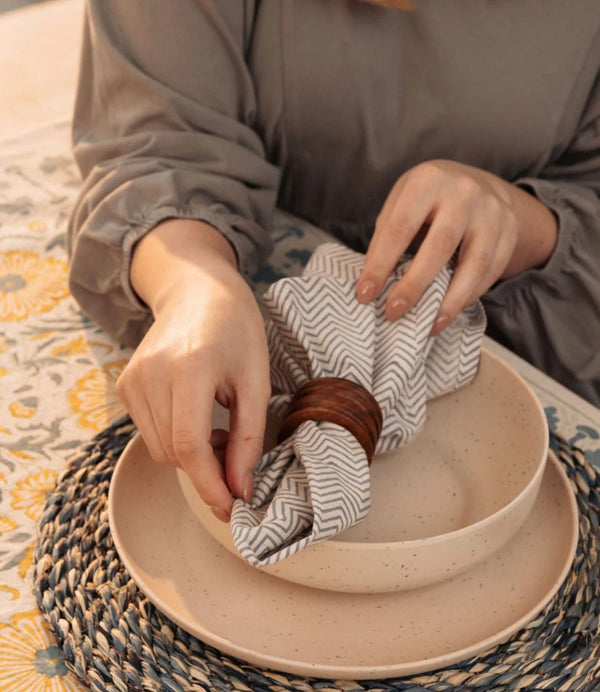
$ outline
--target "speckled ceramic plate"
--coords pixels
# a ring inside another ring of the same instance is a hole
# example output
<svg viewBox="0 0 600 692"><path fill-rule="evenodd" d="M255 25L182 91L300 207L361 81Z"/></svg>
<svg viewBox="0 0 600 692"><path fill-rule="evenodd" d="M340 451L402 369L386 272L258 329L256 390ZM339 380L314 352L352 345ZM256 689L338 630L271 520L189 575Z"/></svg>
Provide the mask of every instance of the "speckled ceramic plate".
<svg viewBox="0 0 600 692"><path fill-rule="evenodd" d="M365 520L329 540L314 544L288 558L264 568L267 573L310 587L358 593L394 592L424 587L462 573L494 554L519 531L535 503L547 459L549 434L546 416L537 396L513 368L496 356L482 348L478 373L471 384L427 402L427 423L411 443L384 454L376 454L370 469L370 510ZM208 532L220 543L240 557L233 543L230 526L218 520L199 496L183 471L177 473L187 503ZM213 412L213 428L229 428L229 412L216 405ZM266 449L272 448L280 427L274 419L267 420Z"/></svg>
<svg viewBox="0 0 600 692"><path fill-rule="evenodd" d="M577 512L574 498L558 461L551 454L534 508L516 537L491 558L456 578L429 587L390 594L352 594L313 589L288 582L252 568L227 551L208 534L187 506L173 468L153 464L141 439L137 436L127 447L117 465L109 492L109 517L113 538L122 560L139 587L158 608L187 631L224 652L258 665L295 674L340 679L381 679L426 671L455 663L505 641L539 613L556 592L568 573L577 543Z"/></svg>

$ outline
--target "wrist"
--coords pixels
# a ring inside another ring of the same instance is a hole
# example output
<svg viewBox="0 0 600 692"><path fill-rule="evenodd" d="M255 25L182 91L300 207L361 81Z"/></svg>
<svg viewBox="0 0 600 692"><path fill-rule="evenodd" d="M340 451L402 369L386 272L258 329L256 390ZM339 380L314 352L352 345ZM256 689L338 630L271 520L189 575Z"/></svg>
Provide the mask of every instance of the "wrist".
<svg viewBox="0 0 600 692"><path fill-rule="evenodd" d="M510 260L501 278L509 278L529 269L544 267L555 249L558 237L558 222L556 217L550 209L533 195L514 184L506 183L511 186L512 206L517 222L516 243Z"/></svg>
<svg viewBox="0 0 600 692"><path fill-rule="evenodd" d="M169 297L202 280L218 279L222 280L229 276L238 277L236 256L230 244L215 228L201 221L181 219L169 219L159 224L141 239L134 248L130 269L130 281L135 292L154 312L168 301Z"/></svg>

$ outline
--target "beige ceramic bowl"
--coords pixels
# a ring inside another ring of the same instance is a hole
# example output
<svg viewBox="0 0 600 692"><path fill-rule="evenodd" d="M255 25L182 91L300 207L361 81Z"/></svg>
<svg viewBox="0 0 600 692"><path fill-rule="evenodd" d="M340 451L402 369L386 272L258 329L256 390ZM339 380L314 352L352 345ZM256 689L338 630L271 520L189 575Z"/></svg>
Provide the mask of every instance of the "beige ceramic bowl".
<svg viewBox="0 0 600 692"><path fill-rule="evenodd" d="M470 568L489 557L507 543L523 524L532 509L542 478L548 451L548 429L544 411L531 389L511 367L487 350L483 350L478 373L472 385L428 403L427 425L413 443L397 451L375 457L371 466L372 504L370 514L363 522L332 539L314 545L287 559L266 568L266 572L290 581L321 589L362 593L390 592L421 587L445 580ZM217 520L199 497L184 472L178 472L179 481L191 509L215 539L236 554L228 525ZM215 410L215 426L227 427L226 411Z"/></svg>

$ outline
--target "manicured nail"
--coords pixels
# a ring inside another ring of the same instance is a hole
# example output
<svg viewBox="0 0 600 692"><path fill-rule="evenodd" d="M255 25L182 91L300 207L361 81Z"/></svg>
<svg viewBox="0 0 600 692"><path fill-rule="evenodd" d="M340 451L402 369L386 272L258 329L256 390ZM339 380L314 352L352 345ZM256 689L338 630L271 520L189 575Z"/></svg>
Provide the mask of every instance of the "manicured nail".
<svg viewBox="0 0 600 692"><path fill-rule="evenodd" d="M230 515L227 511L220 507L215 506L211 506L210 508L216 518L225 523L228 523L230 520Z"/></svg>
<svg viewBox="0 0 600 692"><path fill-rule="evenodd" d="M252 472L247 472L244 477L243 482L243 498L246 503L251 504L252 499L253 495L254 485L254 478Z"/></svg>
<svg viewBox="0 0 600 692"><path fill-rule="evenodd" d="M436 335L440 332L447 326L448 322L448 317L445 315L440 315L435 321L431 332Z"/></svg>
<svg viewBox="0 0 600 692"><path fill-rule="evenodd" d="M375 297L376 287L375 283L372 281L366 281L359 284L356 294L357 298L360 302L368 303Z"/></svg>
<svg viewBox="0 0 600 692"><path fill-rule="evenodd" d="M394 298L390 303L387 311L388 319L392 320L396 320L403 316L406 312L408 307L408 302L403 298Z"/></svg>

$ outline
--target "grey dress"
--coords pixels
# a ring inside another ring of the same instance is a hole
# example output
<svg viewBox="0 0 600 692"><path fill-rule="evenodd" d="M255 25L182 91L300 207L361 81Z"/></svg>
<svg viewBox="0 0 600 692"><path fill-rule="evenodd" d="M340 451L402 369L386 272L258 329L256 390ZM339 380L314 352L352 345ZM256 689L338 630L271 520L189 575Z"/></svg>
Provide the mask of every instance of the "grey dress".
<svg viewBox="0 0 600 692"><path fill-rule="evenodd" d="M242 273L251 278L269 253L268 227L275 205L307 219L355 248L366 249L377 214L397 177L419 162L440 157L484 168L524 188L554 211L559 223L559 242L547 265L499 283L483 297L492 335L572 389L600 405L600 1L588 0L418 0L416 12L386 9L351 0L88 0L73 132L75 156L86 182L70 218L71 290L86 312L121 341L136 344L152 319L129 285L129 265L133 244L165 217L199 218L218 228L234 247Z"/></svg>

